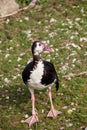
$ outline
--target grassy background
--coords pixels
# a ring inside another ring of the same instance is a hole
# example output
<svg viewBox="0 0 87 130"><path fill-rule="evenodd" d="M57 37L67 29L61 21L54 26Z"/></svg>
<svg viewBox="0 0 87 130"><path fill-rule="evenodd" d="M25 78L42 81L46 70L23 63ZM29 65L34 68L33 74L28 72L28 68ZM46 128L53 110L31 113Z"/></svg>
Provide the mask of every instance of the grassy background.
<svg viewBox="0 0 87 130"><path fill-rule="evenodd" d="M52 87L53 100L55 108L61 111L63 113L55 119L45 118L50 108L50 105L46 90L42 91L35 91L36 101L36 105L40 122L32 126L29 130L84 130L87 126L87 76L74 77L68 81L63 78L64 75L71 73L77 73L82 72L87 70L87 0L73 0L69 1L69 0L64 1L56 0L40 0L36 7L29 9L14 16L6 18L0 21L0 130L27 130L29 129L26 123L23 123L26 117L31 115L31 107L30 94L27 88L23 83L21 78L21 74L28 60L32 57L31 52L31 45L33 41L38 39L47 43L53 47L55 51L50 54L43 54L43 57L47 60L51 60L54 64L57 72L59 76L60 84L60 88L58 92L55 91L55 86Z"/></svg>

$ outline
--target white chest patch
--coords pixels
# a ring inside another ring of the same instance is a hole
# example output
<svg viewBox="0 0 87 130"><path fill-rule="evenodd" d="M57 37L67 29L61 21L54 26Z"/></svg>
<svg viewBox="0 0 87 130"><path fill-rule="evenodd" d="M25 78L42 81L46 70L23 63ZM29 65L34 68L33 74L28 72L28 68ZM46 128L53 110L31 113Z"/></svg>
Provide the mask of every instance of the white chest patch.
<svg viewBox="0 0 87 130"><path fill-rule="evenodd" d="M44 65L42 61L39 61L38 63L31 73L29 81L30 86L34 88L39 89L41 80L43 75L44 69Z"/></svg>

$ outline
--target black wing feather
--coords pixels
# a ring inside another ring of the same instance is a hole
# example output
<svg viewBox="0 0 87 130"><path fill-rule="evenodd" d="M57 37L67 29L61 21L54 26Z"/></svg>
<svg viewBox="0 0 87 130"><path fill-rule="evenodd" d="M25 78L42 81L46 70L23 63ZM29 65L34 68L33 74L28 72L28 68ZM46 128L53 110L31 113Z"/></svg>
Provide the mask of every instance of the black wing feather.
<svg viewBox="0 0 87 130"><path fill-rule="evenodd" d="M44 75L43 75L41 83L45 85L49 85L55 81L56 86L56 90L58 90L59 86L57 73L56 72L53 64L47 61L43 61L44 65Z"/></svg>
<svg viewBox="0 0 87 130"><path fill-rule="evenodd" d="M33 69L34 63L32 62L30 62L25 68L23 72L22 73L22 78L25 84L27 84L27 82L30 78L30 74Z"/></svg>

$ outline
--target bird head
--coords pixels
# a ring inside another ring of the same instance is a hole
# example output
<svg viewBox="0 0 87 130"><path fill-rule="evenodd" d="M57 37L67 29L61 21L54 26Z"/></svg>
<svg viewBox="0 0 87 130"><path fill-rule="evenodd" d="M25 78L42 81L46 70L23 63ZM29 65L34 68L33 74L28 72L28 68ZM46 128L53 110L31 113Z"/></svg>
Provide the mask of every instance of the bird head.
<svg viewBox="0 0 87 130"><path fill-rule="evenodd" d="M37 55L44 51L45 52L49 52L47 53L52 52L53 52L53 49L50 47L49 47L44 43L40 41L35 41L34 43L33 41L32 49L32 53L35 55Z"/></svg>

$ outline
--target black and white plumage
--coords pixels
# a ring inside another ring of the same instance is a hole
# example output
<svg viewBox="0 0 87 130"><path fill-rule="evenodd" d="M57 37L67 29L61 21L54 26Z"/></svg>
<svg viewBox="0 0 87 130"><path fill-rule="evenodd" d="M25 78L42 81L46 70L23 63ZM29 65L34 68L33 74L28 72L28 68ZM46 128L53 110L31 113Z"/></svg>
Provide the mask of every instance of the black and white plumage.
<svg viewBox="0 0 87 130"><path fill-rule="evenodd" d="M49 86L50 85L54 83L56 84L56 89L57 91L59 87L58 78L54 67L53 64L47 61L40 61L36 63L33 61L29 63L24 70L22 74L23 80L25 84L30 84L32 88L37 89L42 89Z"/></svg>
<svg viewBox="0 0 87 130"><path fill-rule="evenodd" d="M35 89L40 90L45 89L43 88L47 88L49 89L48 94L50 99L51 105L51 109L47 116L50 117L55 117L61 112L58 112L58 111L54 109L52 102L51 87L55 82L56 86L56 90L58 90L59 86L58 77L53 64L47 61L41 59L40 53L43 51L51 52L52 50L52 48L48 48L45 44L39 41L35 41L32 46L32 50L33 60L27 64L27 65L24 70L22 74L22 77L24 82L28 87L30 91L31 95L32 103L32 116L27 119L26 121L29 125L30 126L36 122L38 122L38 118L35 111L35 102L34 91Z"/></svg>

